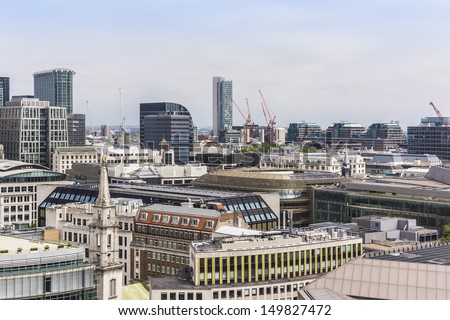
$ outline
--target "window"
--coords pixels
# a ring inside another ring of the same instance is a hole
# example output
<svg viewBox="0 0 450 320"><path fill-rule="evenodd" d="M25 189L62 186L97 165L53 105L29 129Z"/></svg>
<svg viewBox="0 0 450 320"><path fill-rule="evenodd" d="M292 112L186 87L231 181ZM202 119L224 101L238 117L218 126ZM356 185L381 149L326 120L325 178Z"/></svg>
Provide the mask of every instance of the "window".
<svg viewBox="0 0 450 320"><path fill-rule="evenodd" d="M199 225L199 219L195 218L193 218L191 224L191 226L196 227Z"/></svg>
<svg viewBox="0 0 450 320"><path fill-rule="evenodd" d="M110 282L110 297L115 297L116 295L116 279L111 279Z"/></svg>
<svg viewBox="0 0 450 320"><path fill-rule="evenodd" d="M181 224L184 225L188 225L189 223L189 218L183 217L181 221Z"/></svg>
<svg viewBox="0 0 450 320"><path fill-rule="evenodd" d="M158 214L154 214L152 220L154 222L159 222L160 220L160 215Z"/></svg>
<svg viewBox="0 0 450 320"><path fill-rule="evenodd" d="M211 228L213 227L213 223L215 223L211 220L207 220L206 219L205 228Z"/></svg>
<svg viewBox="0 0 450 320"><path fill-rule="evenodd" d="M164 215L162 218L162 222L165 223L169 223L170 217L168 215Z"/></svg>
<svg viewBox="0 0 450 320"><path fill-rule="evenodd" d="M148 216L148 214L144 212L141 212L140 215L140 219L142 220L146 220Z"/></svg>
<svg viewBox="0 0 450 320"><path fill-rule="evenodd" d="M52 291L51 286L52 288L51 283L51 276L46 276L45 279L45 292L48 293Z"/></svg>
<svg viewBox="0 0 450 320"><path fill-rule="evenodd" d="M179 220L180 218L176 216L174 217L172 217L172 222L170 223L174 224L178 224L179 222Z"/></svg>

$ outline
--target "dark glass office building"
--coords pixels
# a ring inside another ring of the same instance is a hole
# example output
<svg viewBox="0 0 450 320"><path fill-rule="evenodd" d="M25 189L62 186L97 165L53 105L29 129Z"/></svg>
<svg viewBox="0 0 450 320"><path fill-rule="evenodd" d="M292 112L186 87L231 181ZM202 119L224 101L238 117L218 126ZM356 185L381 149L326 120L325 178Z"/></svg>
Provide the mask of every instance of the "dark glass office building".
<svg viewBox="0 0 450 320"><path fill-rule="evenodd" d="M85 146L85 142L86 136L85 138L86 125L85 114L68 114L67 117L68 142L68 147L77 146Z"/></svg>
<svg viewBox="0 0 450 320"><path fill-rule="evenodd" d="M427 117L421 119L421 124L417 126L411 126L407 128L408 140L408 153L417 154L430 154L437 155L442 160L450 161L450 134L439 117ZM450 123L450 117L445 117L444 119L447 123Z"/></svg>
<svg viewBox="0 0 450 320"><path fill-rule="evenodd" d="M183 106L179 104L167 102L161 102L157 103L140 103L140 141L142 145L148 148L155 149L158 144L164 139L170 144L170 148L174 149L175 161L178 164L188 163L189 159L189 153L193 148L193 125L192 118L188 110Z"/></svg>
<svg viewBox="0 0 450 320"><path fill-rule="evenodd" d="M0 107L2 107L6 106L6 101L7 103L10 99L10 81L9 77L0 77Z"/></svg>

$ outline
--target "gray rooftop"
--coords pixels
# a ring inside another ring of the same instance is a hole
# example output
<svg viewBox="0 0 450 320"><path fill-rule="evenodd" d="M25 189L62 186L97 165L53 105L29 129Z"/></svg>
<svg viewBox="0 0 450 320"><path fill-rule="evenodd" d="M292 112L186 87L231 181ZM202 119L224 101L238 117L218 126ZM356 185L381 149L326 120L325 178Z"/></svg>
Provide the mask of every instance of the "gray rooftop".
<svg viewBox="0 0 450 320"><path fill-rule="evenodd" d="M446 265L450 265L450 246L440 246L438 247L428 248L417 250L401 253L397 253L378 256L372 257L368 259L386 260L397 261L431 264Z"/></svg>
<svg viewBox="0 0 450 320"><path fill-rule="evenodd" d="M198 208L190 207L175 206L171 205L156 204L152 204L152 205L141 207L141 210L149 210L156 211L159 213L169 213L173 214L174 213L187 215L198 216L209 218L220 218L220 212L215 210Z"/></svg>

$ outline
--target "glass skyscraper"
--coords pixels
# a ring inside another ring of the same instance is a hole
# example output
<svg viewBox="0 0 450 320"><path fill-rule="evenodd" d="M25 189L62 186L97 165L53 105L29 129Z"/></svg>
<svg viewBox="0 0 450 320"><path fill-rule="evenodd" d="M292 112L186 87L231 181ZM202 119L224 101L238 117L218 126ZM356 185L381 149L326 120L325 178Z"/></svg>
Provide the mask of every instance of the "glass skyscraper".
<svg viewBox="0 0 450 320"><path fill-rule="evenodd" d="M227 81L221 77L213 77L213 136L219 137L220 133L228 130L232 128L233 122L233 118L232 113L233 109L232 98L232 81Z"/></svg>
<svg viewBox="0 0 450 320"><path fill-rule="evenodd" d="M408 153L415 154L430 154L437 155L442 160L450 160L450 133L447 129L442 121L439 117L427 117L421 119L420 125L414 126L410 126L407 128L408 146ZM444 117L446 124L450 123L450 117Z"/></svg>
<svg viewBox="0 0 450 320"><path fill-rule="evenodd" d="M66 108L68 114L73 114L73 75L76 73L72 70L62 68L53 69L37 72L33 74L34 80L34 96L42 101L49 101L50 106L62 107Z"/></svg>
<svg viewBox="0 0 450 320"><path fill-rule="evenodd" d="M6 105L6 101L7 103L10 99L10 82L9 77L0 77L0 107L2 107Z"/></svg>
<svg viewBox="0 0 450 320"><path fill-rule="evenodd" d="M192 118L188 110L180 104L167 102L161 102L157 103L140 103L140 142L145 147L156 149L157 145L164 139L169 143L170 148L174 149L175 162L178 164L189 163L189 153L193 148L193 125Z"/></svg>

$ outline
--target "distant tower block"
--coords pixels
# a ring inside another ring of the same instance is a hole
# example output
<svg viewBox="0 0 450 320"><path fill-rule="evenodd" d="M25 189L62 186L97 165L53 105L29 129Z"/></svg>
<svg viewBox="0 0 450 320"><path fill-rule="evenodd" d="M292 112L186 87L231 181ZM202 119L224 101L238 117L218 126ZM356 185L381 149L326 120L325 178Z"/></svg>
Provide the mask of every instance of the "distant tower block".
<svg viewBox="0 0 450 320"><path fill-rule="evenodd" d="M105 124L101 126L101 136L109 137L111 136L110 129L108 124Z"/></svg>

